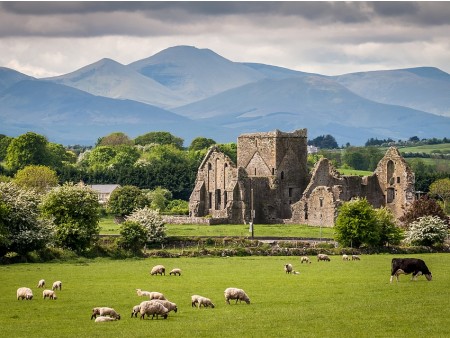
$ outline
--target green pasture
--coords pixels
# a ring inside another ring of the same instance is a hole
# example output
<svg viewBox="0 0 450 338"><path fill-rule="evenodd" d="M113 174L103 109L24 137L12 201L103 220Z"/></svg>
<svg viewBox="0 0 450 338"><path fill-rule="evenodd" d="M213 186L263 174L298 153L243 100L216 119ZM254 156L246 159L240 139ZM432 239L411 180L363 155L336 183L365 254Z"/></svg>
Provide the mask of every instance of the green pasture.
<svg viewBox="0 0 450 338"><path fill-rule="evenodd" d="M447 337L450 324L450 254L421 254L414 256L424 259L433 274L433 281L429 282L422 276L415 282L410 282L410 276L400 275L400 283L389 284L391 255L362 256L360 261L344 261L338 256L331 256L331 262L318 262L312 257L312 264L300 264L299 257L224 257L117 260L96 259L66 263L22 264L0 266L0 328L5 337L179 337L410 337L419 335L426 337ZM130 318L132 307L145 299L136 295L135 288L161 292L178 305L178 313L170 313L168 320ZM97 323L90 319L91 309L97 306L111 306L123 316L119 322ZM223 290L228 287L244 288L251 300L251 304L239 303L224 304ZM49 285L57 279L63 282L62 291L57 291L58 300L42 300L42 291L35 286L42 277ZM149 272L155 264L163 264L169 270L175 267L182 268L182 276L150 276ZM216 308L191 308L190 297L194 293L211 298ZM16 300L16 289L22 286L32 287L35 297L32 301ZM292 263L299 274L288 275L282 270L285 263Z"/></svg>
<svg viewBox="0 0 450 338"><path fill-rule="evenodd" d="M233 224L225 225L206 225L180 224L166 224L167 236L171 237L186 236L190 237L203 236L229 236L250 237L249 225L240 224L240 225ZM267 225L269 224L260 225L255 223L254 228L254 237L288 237L317 238L321 238L321 232L320 227L309 226L305 225L275 224ZM101 229L100 234L108 235L115 234L119 234L120 230L120 225L114 223L112 217L106 217L101 219L100 224ZM322 238L334 238L334 228L322 227Z"/></svg>
<svg viewBox="0 0 450 338"><path fill-rule="evenodd" d="M431 153L434 151L440 151L441 153L448 154L450 153L450 143L446 143L442 144L428 145L423 145L411 147L405 147L399 148L400 152L403 153L409 153L407 152L414 153Z"/></svg>
<svg viewBox="0 0 450 338"><path fill-rule="evenodd" d="M342 175L346 175L361 176L370 176L374 173L371 171L359 170L351 169L337 168L338 172Z"/></svg>

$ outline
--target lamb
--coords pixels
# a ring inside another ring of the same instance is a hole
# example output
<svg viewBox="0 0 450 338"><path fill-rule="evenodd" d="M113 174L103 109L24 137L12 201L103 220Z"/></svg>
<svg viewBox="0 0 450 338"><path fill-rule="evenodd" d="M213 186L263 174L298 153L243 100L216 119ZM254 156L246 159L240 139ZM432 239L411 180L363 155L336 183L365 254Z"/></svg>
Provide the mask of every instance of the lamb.
<svg viewBox="0 0 450 338"><path fill-rule="evenodd" d="M175 303L171 302L168 300L154 299L154 301L159 303L161 304L169 310L169 312L172 311L177 312L177 305Z"/></svg>
<svg viewBox="0 0 450 338"><path fill-rule="evenodd" d="M26 287L21 287L17 289L17 297L18 301L19 299L24 300L22 299L28 300L32 300L33 296L33 293L31 289Z"/></svg>
<svg viewBox="0 0 450 338"><path fill-rule="evenodd" d="M62 290L62 282L60 281L56 281L53 283L52 290L58 290L56 289Z"/></svg>
<svg viewBox="0 0 450 338"><path fill-rule="evenodd" d="M241 301L245 301L248 304L250 304L250 300L244 290L236 288L227 288L224 292L224 294L226 301L227 304L230 304L229 300L232 299L236 299L236 305L238 300L241 302Z"/></svg>
<svg viewBox="0 0 450 338"><path fill-rule="evenodd" d="M199 308L203 305L204 307L208 307L215 308L215 306L209 298L203 297L200 296L198 299L198 308Z"/></svg>
<svg viewBox="0 0 450 338"><path fill-rule="evenodd" d="M342 257L343 261L350 261L350 259L348 255L347 254L343 254Z"/></svg>
<svg viewBox="0 0 450 338"><path fill-rule="evenodd" d="M155 299L162 300L166 300L165 296L162 293L158 292L150 292L149 298L151 299L149 300L157 300Z"/></svg>
<svg viewBox="0 0 450 338"><path fill-rule="evenodd" d="M112 317L104 316L98 316L100 317L96 317L95 322L105 322L116 321L117 319Z"/></svg>
<svg viewBox="0 0 450 338"><path fill-rule="evenodd" d="M45 286L45 281L46 280L43 279L39 280L37 287L40 288L44 288Z"/></svg>
<svg viewBox="0 0 450 338"><path fill-rule="evenodd" d="M301 263L305 262L306 263L311 263L310 259L308 259L310 258L306 256L302 256L300 259Z"/></svg>
<svg viewBox="0 0 450 338"><path fill-rule="evenodd" d="M49 299L56 300L57 298L56 293L55 295L55 291L46 289L46 290L43 291L43 299L46 299L48 297Z"/></svg>
<svg viewBox="0 0 450 338"><path fill-rule="evenodd" d="M324 254L318 254L317 256L317 260L320 261L330 261L330 257L329 259L328 255Z"/></svg>
<svg viewBox="0 0 450 338"><path fill-rule="evenodd" d="M150 273L152 275L156 275L158 274L162 275L164 274L165 276L165 267L162 265L157 265L153 267Z"/></svg>
<svg viewBox="0 0 450 338"><path fill-rule="evenodd" d="M140 313L140 305L135 305L132 310L131 317L132 318L134 317L132 316L137 317L137 314Z"/></svg>
<svg viewBox="0 0 450 338"><path fill-rule="evenodd" d="M352 260L360 260L360 257L357 255L352 255Z"/></svg>
<svg viewBox="0 0 450 338"><path fill-rule="evenodd" d="M169 275L173 275L172 274L176 276L177 275L181 276L181 269L177 268L175 268L171 270L169 274Z"/></svg>
<svg viewBox="0 0 450 338"><path fill-rule="evenodd" d="M140 319L144 319L145 315L150 316L148 315L152 315L152 320L156 314L158 319L158 315L160 315L165 319L167 318L169 310L161 304L153 300L149 300L151 301L144 301L140 303Z"/></svg>
<svg viewBox="0 0 450 338"><path fill-rule="evenodd" d="M113 308L105 307L96 307L92 309L92 313L91 318L96 318L97 314L99 316L109 316L118 320L120 320L120 314L117 313Z"/></svg>
<svg viewBox="0 0 450 338"><path fill-rule="evenodd" d="M290 264L285 264L284 267L285 273L290 274L291 274L293 270L293 266Z"/></svg>

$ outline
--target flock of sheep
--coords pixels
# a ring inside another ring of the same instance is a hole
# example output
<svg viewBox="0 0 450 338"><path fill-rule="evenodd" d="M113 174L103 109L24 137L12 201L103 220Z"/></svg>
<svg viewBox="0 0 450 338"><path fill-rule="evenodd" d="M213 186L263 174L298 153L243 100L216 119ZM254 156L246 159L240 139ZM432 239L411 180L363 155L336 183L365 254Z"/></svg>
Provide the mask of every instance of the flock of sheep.
<svg viewBox="0 0 450 338"><path fill-rule="evenodd" d="M290 274L299 274L299 272L294 270L293 269L293 265L290 263L284 265L284 269L285 273ZM350 256L346 254L342 254L342 260L344 261L348 261L352 260L354 261L358 260L359 262L360 258L358 255L352 255ZM317 257L317 261L331 261L328 255L324 254L318 254ZM301 264L305 263L308 264L312 263L309 257L305 256L301 256L303 257L300 257L300 262Z"/></svg>
<svg viewBox="0 0 450 338"><path fill-rule="evenodd" d="M176 304L168 300L162 293L153 291L154 292L144 291L141 289L136 289L136 292L139 297L146 297L150 299L132 307L131 318L137 317L139 313L141 320L152 315L152 319L161 317L165 319L168 317L168 313L172 311L176 313L178 309ZM120 320L121 316L114 308L108 307L93 307L91 315L91 319L95 319L95 322L107 322ZM230 300L242 301L250 305L250 299L244 290L236 288L227 288L224 292L225 302L230 305ZM201 306L214 308L215 306L211 299L198 295L191 295L191 306L201 309ZM46 289L43 292L43 299L47 298L57 300L55 290L62 290L62 281L57 281L53 283L52 290ZM33 300L33 293L31 289L27 287L20 287L17 291L17 300ZM162 265L157 265L152 268L150 275L165 275L165 267ZM169 275L181 276L181 269L175 268L170 271ZM38 283L38 288L45 288L45 280L41 279Z"/></svg>
<svg viewBox="0 0 450 338"><path fill-rule="evenodd" d="M56 290L62 290L62 282L60 281L55 281L52 286L52 289L44 289L42 294L44 299L48 298L54 300L58 299L57 298L55 291ZM31 289L27 287L21 287L17 289L17 299L20 300L32 300L33 298L33 293ZM38 283L37 287L40 288L45 288L45 280L41 278Z"/></svg>

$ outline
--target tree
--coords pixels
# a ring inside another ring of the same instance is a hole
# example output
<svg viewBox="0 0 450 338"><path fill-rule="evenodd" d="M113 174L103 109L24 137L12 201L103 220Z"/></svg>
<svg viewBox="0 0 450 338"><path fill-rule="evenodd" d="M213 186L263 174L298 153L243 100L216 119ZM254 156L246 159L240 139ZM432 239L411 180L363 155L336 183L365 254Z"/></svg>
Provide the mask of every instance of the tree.
<svg viewBox="0 0 450 338"><path fill-rule="evenodd" d="M148 233L147 229L143 227L140 223L133 221L126 221L121 224L120 236L119 240L118 245L126 250L129 250L135 253L139 253L144 246L147 241L148 237Z"/></svg>
<svg viewBox="0 0 450 338"><path fill-rule="evenodd" d="M125 133L121 132L114 132L104 137L100 138L98 143L97 146L114 146L127 145L131 145L134 143L133 142Z"/></svg>
<svg viewBox="0 0 450 338"><path fill-rule="evenodd" d="M164 211L167 205L172 198L172 193L167 189L165 189L161 187L156 187L155 189L148 192L147 193L148 200L150 201L150 205L151 209L155 210Z"/></svg>
<svg viewBox="0 0 450 338"><path fill-rule="evenodd" d="M134 210L142 208L148 205L148 200L142 191L138 188L130 185L120 187L116 188L112 193L108 201L108 208L111 212L117 216L122 217L126 216L131 214Z"/></svg>
<svg viewBox="0 0 450 338"><path fill-rule="evenodd" d="M14 171L23 168L28 165L45 165L49 163L49 156L47 148L48 141L44 136L31 132L26 132L28 133L19 136L11 141L7 149L6 162L7 166Z"/></svg>
<svg viewBox="0 0 450 338"><path fill-rule="evenodd" d="M406 236L405 241L413 245L417 245L432 246L436 244L442 244L447 236L448 234L448 230L447 226L441 218L437 216L428 215L428 216L419 217L418 219L410 224L408 229L406 232Z"/></svg>
<svg viewBox="0 0 450 338"><path fill-rule="evenodd" d="M39 204L41 200L40 196L34 191L23 189L13 182L7 183L0 183L0 256L4 255L8 252L15 252L22 255L35 250L43 248L48 244L52 242L54 231L53 223L48 219L42 218L39 208Z"/></svg>
<svg viewBox="0 0 450 338"><path fill-rule="evenodd" d="M327 134L327 135L318 136L312 140L308 141L308 145L312 145L320 148L327 149L334 149L338 148L338 145L335 139L332 135Z"/></svg>
<svg viewBox="0 0 450 338"><path fill-rule="evenodd" d="M217 143L212 139L203 137L198 137L194 139L193 139L189 147L189 150L193 151L197 150L201 150L209 148L212 145Z"/></svg>
<svg viewBox="0 0 450 338"><path fill-rule="evenodd" d="M161 217L158 212L147 207L136 210L127 217L126 216L126 221L130 221L135 222L139 224L147 230L147 243L159 243L163 242L166 236L166 232L165 225Z"/></svg>
<svg viewBox="0 0 450 338"><path fill-rule="evenodd" d="M22 187L27 188L31 188L35 190L40 193L43 193L47 191L58 184L58 179L57 175L55 171L46 166L38 165L29 165L18 171L17 172L14 178L15 183Z"/></svg>
<svg viewBox="0 0 450 338"><path fill-rule="evenodd" d="M9 137L2 134L0 134L0 162L4 160L6 157L7 153L7 149L9 145L13 139L12 137Z"/></svg>
<svg viewBox="0 0 450 338"><path fill-rule="evenodd" d="M339 212L334 229L335 227L336 240L342 245L346 246L359 247L364 244L371 246L379 245L380 241L380 223L377 218L376 212L366 199L356 199L345 203L339 208Z"/></svg>
<svg viewBox="0 0 450 338"><path fill-rule="evenodd" d="M181 138L175 136L168 132L162 131L156 132L150 132L141 136L136 137L134 141L136 145L140 145L144 146L150 144L169 145L173 145L179 149L183 148L183 144L184 140Z"/></svg>
<svg viewBox="0 0 450 338"><path fill-rule="evenodd" d="M446 223L447 218L445 214L439 204L435 200L430 198L426 194L419 199L415 200L406 211L404 215L398 219L403 223L403 227L407 228L412 222L417 221L420 217L427 216L436 216L440 218Z"/></svg>
<svg viewBox="0 0 450 338"><path fill-rule="evenodd" d="M435 196L441 199L443 207L443 211L448 214L449 213L447 209L450 205L450 178L443 178L445 179L440 179L434 182L430 185L429 191L431 196Z"/></svg>
<svg viewBox="0 0 450 338"><path fill-rule="evenodd" d="M403 237L403 233L401 228L399 228L396 224L395 218L392 212L388 208L382 207L384 208L375 209L376 217L379 223L380 235L380 245L388 245L390 244L395 245L399 244Z"/></svg>
<svg viewBox="0 0 450 338"><path fill-rule="evenodd" d="M77 184L67 183L62 186L54 188L44 198L42 205L42 210L43 214L54 219L56 227L56 243L61 247L73 250L77 252L82 252L89 248L96 242L99 232L99 204L97 195L93 190L86 186Z"/></svg>

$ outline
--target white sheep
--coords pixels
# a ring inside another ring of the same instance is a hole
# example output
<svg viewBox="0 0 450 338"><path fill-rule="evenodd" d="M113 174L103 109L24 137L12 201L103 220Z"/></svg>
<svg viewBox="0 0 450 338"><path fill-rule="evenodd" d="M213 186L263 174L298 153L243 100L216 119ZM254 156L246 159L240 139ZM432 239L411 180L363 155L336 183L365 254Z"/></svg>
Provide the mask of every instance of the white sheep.
<svg viewBox="0 0 450 338"><path fill-rule="evenodd" d="M198 303L198 299L203 296L196 295L192 295L191 298L191 307L196 307Z"/></svg>
<svg viewBox="0 0 450 338"><path fill-rule="evenodd" d="M48 297L49 299L56 300L57 298L55 291L46 289L47 290L43 290L43 299L46 299Z"/></svg>
<svg viewBox="0 0 450 338"><path fill-rule="evenodd" d="M352 255L352 260L360 260L360 257L357 255Z"/></svg>
<svg viewBox="0 0 450 338"><path fill-rule="evenodd" d="M308 258L310 257L304 256L303 255L300 259L301 263L311 263L310 259Z"/></svg>
<svg viewBox="0 0 450 338"><path fill-rule="evenodd" d="M347 254L343 254L342 257L343 261L350 261L350 259L348 255Z"/></svg>
<svg viewBox="0 0 450 338"><path fill-rule="evenodd" d="M318 254L317 256L317 260L320 261L330 261L330 257L329 259L328 255L324 254Z"/></svg>
<svg viewBox="0 0 450 338"><path fill-rule="evenodd" d="M131 317L132 319L133 315L135 317L137 317L137 314L140 313L140 305L135 305L132 310Z"/></svg>
<svg viewBox="0 0 450 338"><path fill-rule="evenodd" d="M40 288L44 288L45 286L45 281L46 280L43 279L39 280L37 287Z"/></svg>
<svg viewBox="0 0 450 338"><path fill-rule="evenodd" d="M100 316L95 318L95 322L105 322L116 321L117 319L112 317L104 316Z"/></svg>
<svg viewBox="0 0 450 338"><path fill-rule="evenodd" d="M154 299L154 301L158 302L168 309L170 313L170 311L174 311L176 314L177 310L177 306L176 303L171 302L168 300Z"/></svg>
<svg viewBox="0 0 450 338"><path fill-rule="evenodd" d="M158 274L162 275L164 274L165 276L165 267L162 265L157 265L153 267L150 273L152 275L156 275Z"/></svg>
<svg viewBox="0 0 450 338"><path fill-rule="evenodd" d="M169 310L161 304L153 300L149 300L151 301L144 301L140 303L140 319L144 319L146 314L148 316L152 315L152 320L156 314L158 319L159 315L166 319L168 315Z"/></svg>
<svg viewBox="0 0 450 338"><path fill-rule="evenodd" d="M28 300L32 300L33 296L33 293L31 289L27 287L21 287L17 289L17 297L18 301L19 299L24 300L22 299Z"/></svg>
<svg viewBox="0 0 450 338"><path fill-rule="evenodd" d="M165 296L162 293L158 292L150 292L149 299L152 300L158 299L159 300L166 300Z"/></svg>
<svg viewBox="0 0 450 338"><path fill-rule="evenodd" d="M169 274L169 275L173 275L172 274L176 276L177 275L181 276L181 269L177 268L175 268L171 270Z"/></svg>
<svg viewBox="0 0 450 338"><path fill-rule="evenodd" d="M236 288L227 288L224 292L224 294L226 301L227 304L230 304L229 300L232 299L236 299L236 305L238 300L241 302L242 301L244 301L248 304L250 304L250 300L246 293L245 294L244 290Z"/></svg>
<svg viewBox="0 0 450 338"><path fill-rule="evenodd" d="M62 290L62 282L60 281L56 281L53 283L52 290L58 290L56 289Z"/></svg>
<svg viewBox="0 0 450 338"><path fill-rule="evenodd" d="M120 314L117 313L113 308L107 307L96 307L92 309L92 313L91 318L96 318L98 316L109 316L116 319L120 320Z"/></svg>
<svg viewBox="0 0 450 338"><path fill-rule="evenodd" d="M290 274L292 273L293 269L293 268L292 264L286 264L285 263L284 268L285 273Z"/></svg>
<svg viewBox="0 0 450 338"><path fill-rule="evenodd" d="M198 300L198 308L199 308L203 305L204 307L208 307L215 308L215 306L209 298L203 297L199 297Z"/></svg>
<svg viewBox="0 0 450 338"><path fill-rule="evenodd" d="M146 297L150 297L150 293L151 294L149 291L143 291L140 289L136 289L137 295L141 297L142 296Z"/></svg>

